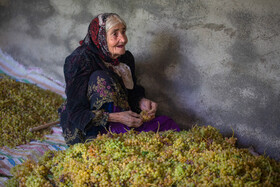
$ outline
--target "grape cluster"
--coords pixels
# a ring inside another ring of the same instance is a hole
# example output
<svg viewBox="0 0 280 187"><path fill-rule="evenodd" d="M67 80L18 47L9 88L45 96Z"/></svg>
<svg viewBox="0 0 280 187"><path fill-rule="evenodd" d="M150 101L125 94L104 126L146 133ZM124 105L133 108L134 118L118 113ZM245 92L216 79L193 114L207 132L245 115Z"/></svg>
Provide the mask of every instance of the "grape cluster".
<svg viewBox="0 0 280 187"><path fill-rule="evenodd" d="M122 134L113 134L111 133L100 135L95 139L85 143L76 144L63 151L50 151L45 153L38 163L28 161L11 169L13 178L8 181L7 186L71 186L75 187L86 186L280 186L280 163L263 155L257 156L252 155L248 149L240 149L235 146L236 138L232 137L224 138L217 129L211 126L195 126L188 131L184 130L180 132L169 131L161 132L136 132L132 130Z"/></svg>
<svg viewBox="0 0 280 187"><path fill-rule="evenodd" d="M141 120L142 118L143 122L147 122L153 119L153 116L149 115L147 111L143 110L140 112Z"/></svg>
<svg viewBox="0 0 280 187"><path fill-rule="evenodd" d="M0 95L0 122L1 126L0 131L0 146L8 146L13 148L17 145L24 144L28 142L33 139L42 139L44 134L49 133L49 130L43 130L35 132L29 132L29 129L46 123L51 122L58 120L58 116L57 109L63 102L63 98L59 95L48 90L44 90L35 85L16 81L8 77L9 76L2 75L0 79L1 94Z"/></svg>

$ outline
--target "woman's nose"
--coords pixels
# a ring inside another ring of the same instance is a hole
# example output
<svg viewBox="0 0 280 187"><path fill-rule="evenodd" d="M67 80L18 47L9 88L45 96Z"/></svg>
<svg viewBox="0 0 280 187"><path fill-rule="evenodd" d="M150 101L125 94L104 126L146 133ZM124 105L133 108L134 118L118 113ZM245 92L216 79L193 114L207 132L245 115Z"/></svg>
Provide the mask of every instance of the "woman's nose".
<svg viewBox="0 0 280 187"><path fill-rule="evenodd" d="M121 42L125 43L127 39L126 35L124 34L120 34L119 37L120 42Z"/></svg>

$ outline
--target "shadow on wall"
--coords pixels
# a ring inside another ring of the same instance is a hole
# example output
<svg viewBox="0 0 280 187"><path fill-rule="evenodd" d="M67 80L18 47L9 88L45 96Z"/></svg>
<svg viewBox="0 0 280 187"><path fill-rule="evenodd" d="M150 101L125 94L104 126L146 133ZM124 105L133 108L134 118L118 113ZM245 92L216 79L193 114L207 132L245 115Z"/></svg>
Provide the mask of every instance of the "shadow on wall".
<svg viewBox="0 0 280 187"><path fill-rule="evenodd" d="M191 93L198 86L192 81L198 74L193 65L179 53L180 45L179 38L170 33L155 34L154 40L151 43L150 49L152 57L148 62L141 62L141 67L137 68L140 82L146 89L146 97L158 103L158 115L166 115L174 119L182 129L186 129L190 128L199 121L197 117L191 109L184 103L180 102L180 92L187 93ZM187 95L183 97L188 97Z"/></svg>
<svg viewBox="0 0 280 187"><path fill-rule="evenodd" d="M279 160L279 145L280 147L279 138L280 130L279 125L280 119L279 115L280 111L279 106L280 97L273 87L273 82L264 76L258 74L266 73L271 74L278 71L273 67L277 67L276 63L268 60L264 62L260 59L265 59L264 55L261 55L263 46L257 46L258 43L254 41L252 34L252 24L255 22L264 25L268 25L269 31L275 36L279 35L279 29L270 29L271 25L275 25L277 28L280 18L274 15L273 14L274 19L263 17L264 20L269 20L269 23L258 22L256 15L246 12L236 11L228 15L231 22L237 29L237 37L233 45L226 50L232 56L231 71L224 79L226 87L220 91L223 93L216 93L220 95L224 94L226 98L231 98L234 104L230 107L230 113L225 113L222 117L225 124L232 124L233 128L236 129L236 136L238 139L238 147L245 147L253 145L257 152L261 154L266 153L273 158ZM260 64L266 62L265 70L262 71L257 68ZM263 39L258 40L265 40L262 42L270 42ZM216 113L221 113L218 109ZM227 92L223 91L225 90L230 90Z"/></svg>

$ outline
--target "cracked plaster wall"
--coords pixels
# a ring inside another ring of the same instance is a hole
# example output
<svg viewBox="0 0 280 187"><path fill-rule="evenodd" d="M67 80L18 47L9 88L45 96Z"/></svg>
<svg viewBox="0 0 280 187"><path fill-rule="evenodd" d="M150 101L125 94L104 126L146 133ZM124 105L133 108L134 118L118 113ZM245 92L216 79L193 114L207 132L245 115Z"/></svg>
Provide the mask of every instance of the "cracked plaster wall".
<svg viewBox="0 0 280 187"><path fill-rule="evenodd" d="M135 56L139 82L146 88L148 97L159 103L159 114L169 115L178 122L181 127L187 129L196 123L203 125L212 125L219 129L225 136L230 136L233 128L240 145L247 147L253 145L260 154L265 153L276 159L280 160L280 110L279 106L280 78L280 2L276 0L246 0L221 1L193 0L188 1L180 0L157 0L151 1L145 0L139 1L123 0L39 0L0 0L0 48L26 67L40 67L48 75L64 83L63 66L65 57L78 46L78 42L84 38L89 23L94 16L102 12L116 12L127 21L128 29L127 33L129 41L127 47Z"/></svg>

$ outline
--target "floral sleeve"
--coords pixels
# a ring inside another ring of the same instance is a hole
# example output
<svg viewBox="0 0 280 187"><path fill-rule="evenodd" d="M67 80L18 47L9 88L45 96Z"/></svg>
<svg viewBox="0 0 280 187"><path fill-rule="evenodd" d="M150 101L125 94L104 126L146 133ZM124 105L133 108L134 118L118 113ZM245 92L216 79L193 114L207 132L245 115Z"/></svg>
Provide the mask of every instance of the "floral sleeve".
<svg viewBox="0 0 280 187"><path fill-rule="evenodd" d="M91 124L91 125L96 126L101 125L105 126L107 122L109 113L112 112L112 106L116 106L122 109L123 110L127 110L129 109L129 105L127 101L127 96L121 85L115 79L109 72L99 70L93 73L90 78L89 83L88 89L87 96L90 102L90 108L95 115L95 118L92 119Z"/></svg>

